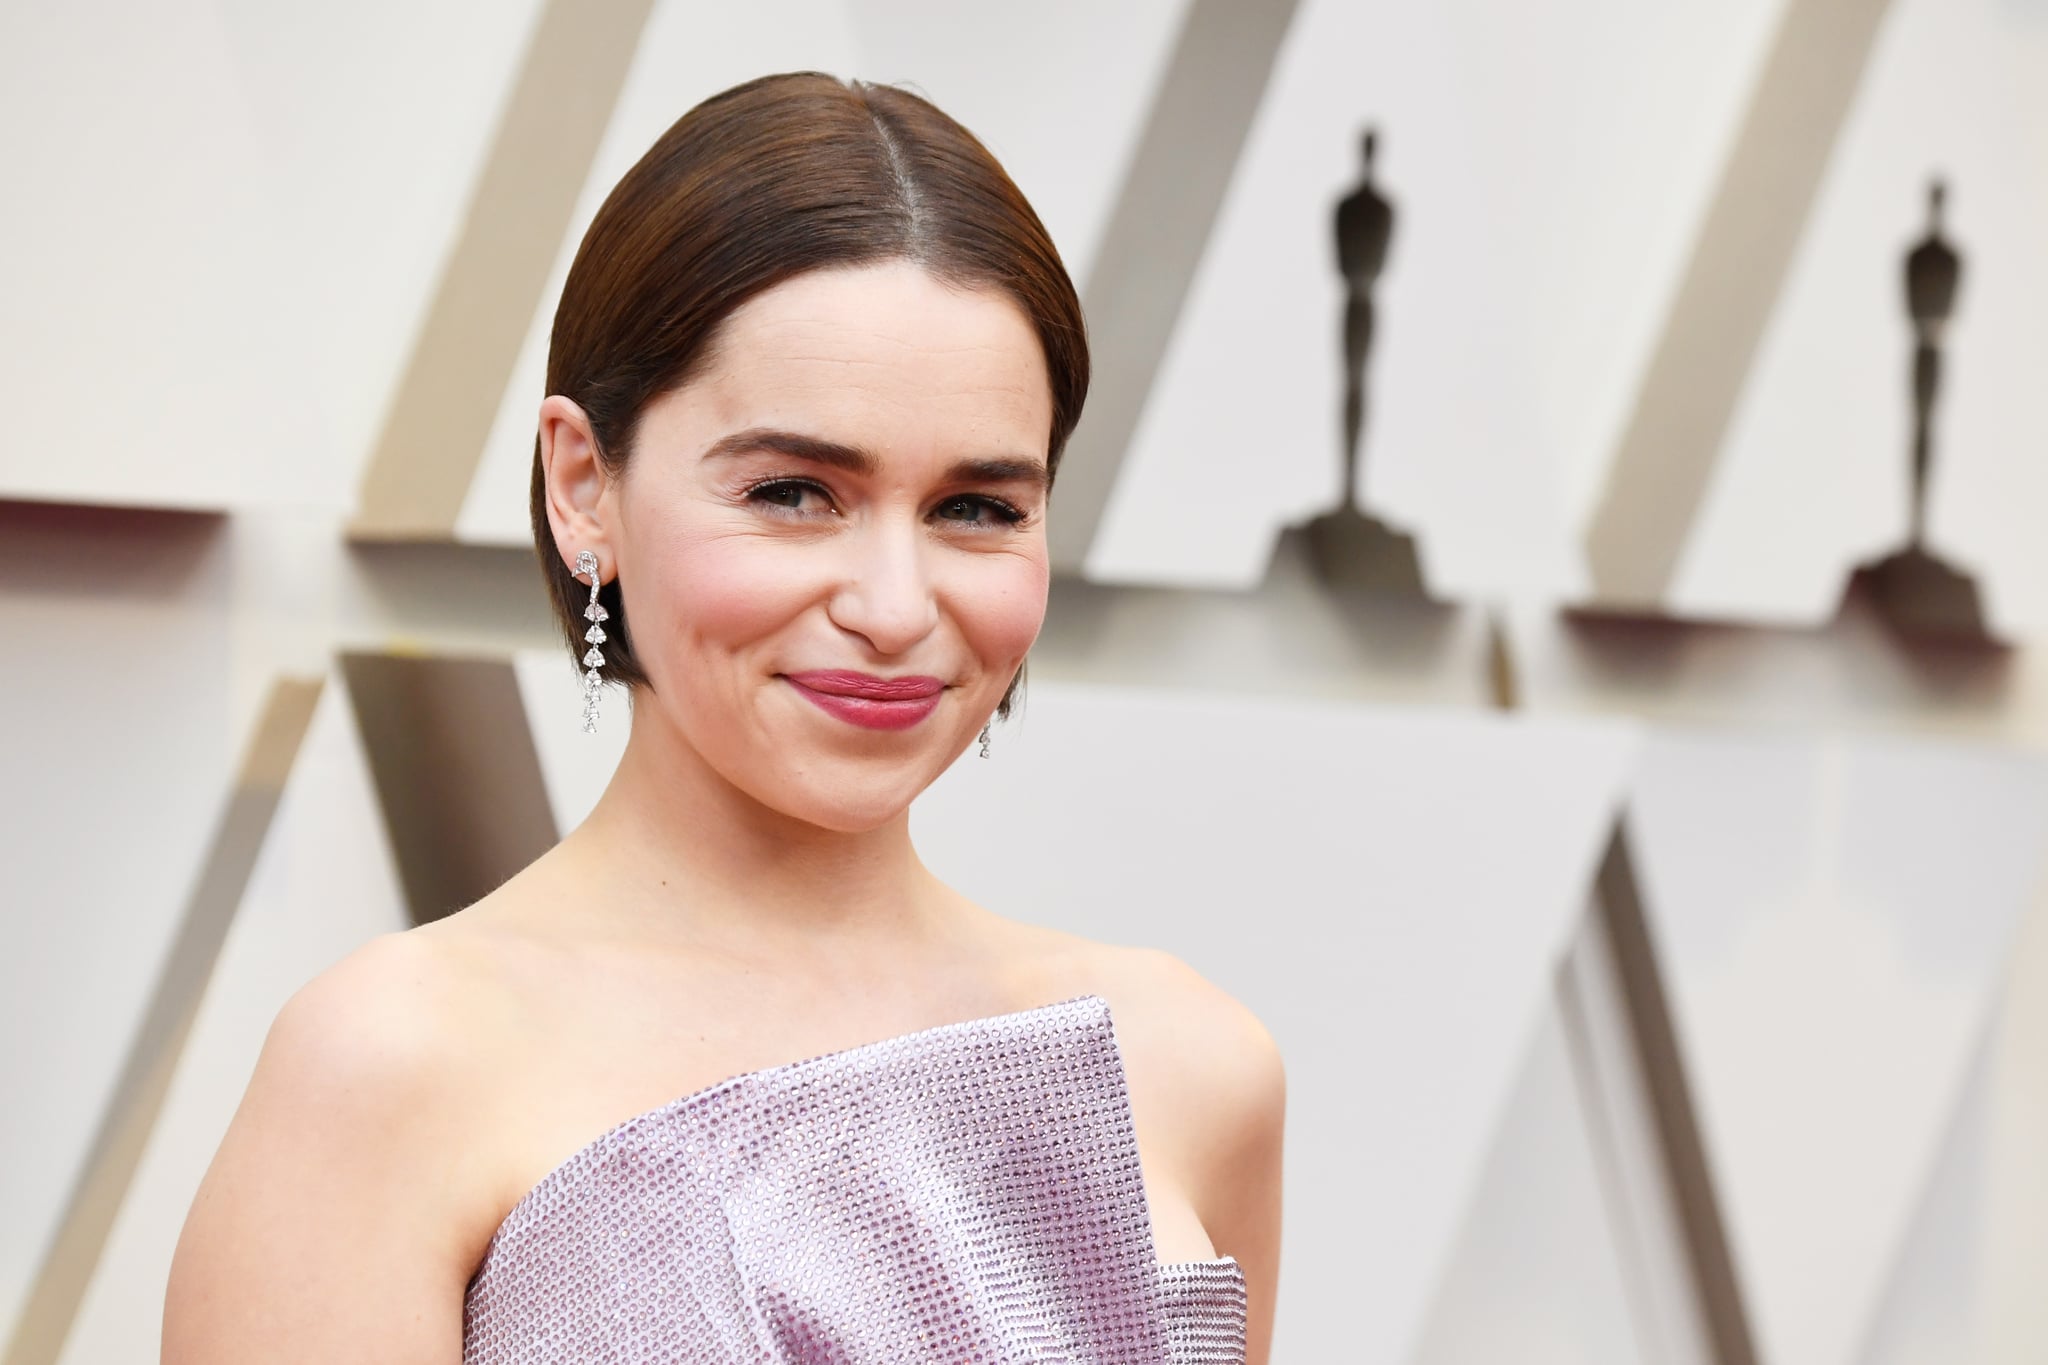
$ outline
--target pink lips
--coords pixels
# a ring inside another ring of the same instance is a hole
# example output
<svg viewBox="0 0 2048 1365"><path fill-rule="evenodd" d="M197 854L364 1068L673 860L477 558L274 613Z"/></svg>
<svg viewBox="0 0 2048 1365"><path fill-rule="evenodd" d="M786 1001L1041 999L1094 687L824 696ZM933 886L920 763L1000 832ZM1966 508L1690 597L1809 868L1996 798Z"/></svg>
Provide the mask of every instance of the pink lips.
<svg viewBox="0 0 2048 1365"><path fill-rule="evenodd" d="M851 671L821 670L782 675L800 694L832 716L867 729L900 730L916 725L934 710L945 687L942 679L926 676L883 677Z"/></svg>

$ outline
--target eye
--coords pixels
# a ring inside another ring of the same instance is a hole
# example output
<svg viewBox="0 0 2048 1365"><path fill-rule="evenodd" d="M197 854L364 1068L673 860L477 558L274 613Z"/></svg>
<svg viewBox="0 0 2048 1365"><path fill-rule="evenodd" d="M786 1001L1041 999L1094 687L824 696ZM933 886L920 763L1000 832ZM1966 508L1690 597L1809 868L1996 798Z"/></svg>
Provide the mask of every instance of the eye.
<svg viewBox="0 0 2048 1365"><path fill-rule="evenodd" d="M803 514L815 514L832 510L831 499L828 491L814 482L802 479L776 478L757 484L747 490L746 497L749 502L783 512Z"/></svg>
<svg viewBox="0 0 2048 1365"><path fill-rule="evenodd" d="M998 499L982 495L960 495L943 500L934 508L933 515L939 519L970 525L992 526L1013 525L1022 520L1023 514L1020 510Z"/></svg>

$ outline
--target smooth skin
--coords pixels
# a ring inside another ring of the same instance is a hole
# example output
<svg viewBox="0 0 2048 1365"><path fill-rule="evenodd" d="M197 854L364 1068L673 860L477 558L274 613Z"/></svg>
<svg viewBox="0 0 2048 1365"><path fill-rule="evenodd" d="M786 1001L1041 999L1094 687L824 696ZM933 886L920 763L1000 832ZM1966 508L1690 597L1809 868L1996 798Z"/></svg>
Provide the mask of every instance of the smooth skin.
<svg viewBox="0 0 2048 1365"><path fill-rule="evenodd" d="M494 1230L519 1198L556 1164L619 1122L736 1074L931 1027L1097 993L1109 1002L1125 1062L1157 1255L1164 1262L1234 1255L1248 1278L1250 1362L1267 1361L1278 1268L1284 1073L1272 1040L1251 1013L1166 953L1097 943L1000 918L939 883L911 847L908 806L971 742L1009 684L1043 622L1049 576L1045 529L1051 398L1043 357L1028 319L1005 293L950 287L908 262L800 275L735 311L706 367L646 409L626 475L606 476L578 405L551 395L539 415L548 513L565 564L587 547L623 586L634 647L653 685L635 695L625 757L590 817L548 853L475 905L433 924L376 938L296 992L273 1024L248 1089L190 1211L170 1274L161 1358L172 1365L286 1361L450 1365L461 1360L463 1295ZM816 668L936 676L947 684L934 713L904 731L862 729L813 706L785 676Z"/></svg>

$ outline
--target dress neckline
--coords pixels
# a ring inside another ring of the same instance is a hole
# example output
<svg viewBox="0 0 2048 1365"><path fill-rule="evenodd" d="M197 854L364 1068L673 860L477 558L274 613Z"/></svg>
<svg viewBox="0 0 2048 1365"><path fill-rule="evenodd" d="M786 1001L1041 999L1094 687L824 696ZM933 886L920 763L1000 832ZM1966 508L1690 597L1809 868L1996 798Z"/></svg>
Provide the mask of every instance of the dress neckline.
<svg viewBox="0 0 2048 1365"><path fill-rule="evenodd" d="M993 1025L1020 1023L1031 1016L1048 1015L1079 1005L1092 1005L1099 1011L1115 1045L1114 1022L1107 1001L1098 994L1086 993L1041 1005L925 1027L797 1059L734 1074L623 1119L572 1152L544 1173L507 1211L494 1230L479 1261L478 1272L488 1263L506 1230L520 1214L589 1163L588 1159L633 1131L733 1087L791 1075L866 1052ZM1216 1267L1240 1269L1234 1257L1226 1255L1207 1259L1153 1262L1162 1271ZM1121 1047L1116 1044L1112 1049L1120 1079L1123 1075ZM1126 1097L1123 1120L1133 1122ZM1146 1223L1150 1242L1149 1206L1141 1203L1147 1210ZM1142 1195L1142 1169L1138 1177Z"/></svg>

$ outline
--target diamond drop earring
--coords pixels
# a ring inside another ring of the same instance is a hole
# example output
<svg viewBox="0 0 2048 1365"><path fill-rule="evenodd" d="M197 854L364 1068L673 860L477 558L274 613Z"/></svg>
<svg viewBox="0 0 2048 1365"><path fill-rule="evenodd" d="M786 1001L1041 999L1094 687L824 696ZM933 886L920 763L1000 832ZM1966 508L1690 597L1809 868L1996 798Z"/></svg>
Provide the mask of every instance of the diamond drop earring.
<svg viewBox="0 0 2048 1365"><path fill-rule="evenodd" d="M985 724L980 733L979 738L980 745L979 752L979 758L986 759L990 757L991 722Z"/></svg>
<svg viewBox="0 0 2048 1365"><path fill-rule="evenodd" d="M599 646L609 638L601 623L608 618L609 613L599 602L599 565L595 553L586 549L578 552L575 571L578 576L587 576L590 586L590 599L582 614L591 623L583 638L591 646L581 659L586 671L583 676L584 703L582 715L584 733L596 733L602 682L601 670L606 660Z"/></svg>

